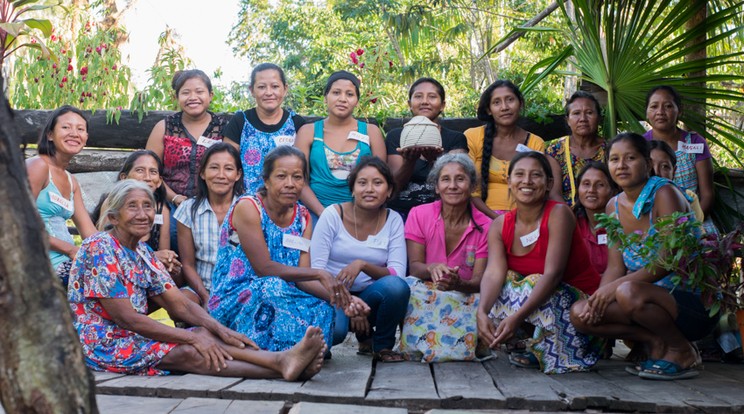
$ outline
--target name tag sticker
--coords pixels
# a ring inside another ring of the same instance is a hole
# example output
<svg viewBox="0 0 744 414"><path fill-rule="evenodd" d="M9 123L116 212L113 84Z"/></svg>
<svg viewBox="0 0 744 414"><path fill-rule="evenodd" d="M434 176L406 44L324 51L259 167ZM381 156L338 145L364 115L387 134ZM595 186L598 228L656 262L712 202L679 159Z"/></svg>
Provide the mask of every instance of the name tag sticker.
<svg viewBox="0 0 744 414"><path fill-rule="evenodd" d="M517 145L516 150L518 152L530 152L535 151L529 147L521 143Z"/></svg>
<svg viewBox="0 0 744 414"><path fill-rule="evenodd" d="M347 139L352 140L356 140L365 143L365 144L369 145L369 137L368 135L362 134L357 131L351 131L349 134Z"/></svg>
<svg viewBox="0 0 744 414"><path fill-rule="evenodd" d="M689 154L702 154L704 150L704 143L698 143L696 144L683 142L679 141L678 144L678 151L682 151Z"/></svg>
<svg viewBox="0 0 744 414"><path fill-rule="evenodd" d="M526 247L531 245L535 243L539 238L540 233L539 228L534 231L528 234L521 237L520 238L521 243L523 247Z"/></svg>
<svg viewBox="0 0 744 414"><path fill-rule="evenodd" d="M369 235L366 241L367 246L376 249L387 249L388 245L388 238L383 236L377 235Z"/></svg>
<svg viewBox="0 0 744 414"><path fill-rule="evenodd" d="M154 224L157 225L162 225L164 221L163 220L163 215L161 214L155 214L154 219Z"/></svg>
<svg viewBox="0 0 744 414"><path fill-rule="evenodd" d="M283 234L283 238L282 242L284 247L299 250L304 252L308 252L310 248L311 241L308 239L302 237L289 234Z"/></svg>
<svg viewBox="0 0 744 414"><path fill-rule="evenodd" d="M295 136L281 135L277 136L274 136L273 139L275 143L276 146L288 145L290 146L294 144L295 140Z"/></svg>
<svg viewBox="0 0 744 414"><path fill-rule="evenodd" d="M206 148L208 148L221 141L209 138L202 136L201 135L197 141L197 145L202 146Z"/></svg>
<svg viewBox="0 0 744 414"><path fill-rule="evenodd" d="M600 245L607 245L608 241L607 238L607 234L598 234L597 237L597 243Z"/></svg>
<svg viewBox="0 0 744 414"><path fill-rule="evenodd" d="M59 206L65 209L65 210L72 211L73 209L72 207L73 205L71 201L62 197L61 195L55 193L49 192L49 196L50 202Z"/></svg>

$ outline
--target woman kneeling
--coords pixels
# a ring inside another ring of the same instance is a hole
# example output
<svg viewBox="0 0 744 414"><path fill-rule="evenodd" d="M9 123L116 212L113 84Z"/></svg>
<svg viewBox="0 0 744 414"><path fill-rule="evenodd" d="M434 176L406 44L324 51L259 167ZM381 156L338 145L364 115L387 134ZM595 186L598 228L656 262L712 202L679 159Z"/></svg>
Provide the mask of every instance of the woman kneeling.
<svg viewBox="0 0 744 414"><path fill-rule="evenodd" d="M548 200L549 190L554 184L549 163L544 155L535 151L518 153L511 161L508 172L509 191L517 208L495 219L489 231L489 256L481 287L481 300L477 313L479 335L493 348L513 337L524 321L535 327L533 336L527 343L527 352L511 354L509 361L518 366L540 367L545 373L561 373L586 370L596 363L602 343L577 332L569 320L571 304L595 291L599 284L599 276L590 263L586 247L575 225L576 221L568 205Z"/></svg>
<svg viewBox="0 0 744 414"><path fill-rule="evenodd" d="M259 350L252 340L225 327L209 316L203 308L188 299L178 290L161 262L155 258L153 252L141 239L148 234L154 221L155 201L152 192L146 184L128 179L116 184L109 196L110 203L104 213L110 221L109 230L98 233L85 240L74 261L70 276L68 296L87 364L92 370L147 375L167 374L169 370L226 376L254 378L281 378L293 380L310 378L320 370L325 349L322 331L316 327L309 327L299 344L286 352L276 353ZM188 330L163 325L146 316L149 298L178 319L199 327Z"/></svg>
<svg viewBox="0 0 744 414"><path fill-rule="evenodd" d="M690 378L699 374L693 368L700 363L700 358L690 341L703 338L713 329L715 321L704 307L699 294L682 285L676 287L672 281L675 274L657 267L647 269L648 258L638 252L643 242L622 251L615 247L609 249L608 267L603 277L601 287L587 300L575 304L572 310L572 321L580 331L594 335L631 340L645 344L649 358L635 367L629 367L628 371L643 378L664 380ZM607 213L617 217L625 234L636 233L646 236L656 233L655 220L679 212L691 212L691 208L680 189L667 179L651 176L652 166L649 145L639 134L626 133L618 135L610 144L608 162L611 175L623 191L607 204ZM672 251L662 254L676 254Z"/></svg>

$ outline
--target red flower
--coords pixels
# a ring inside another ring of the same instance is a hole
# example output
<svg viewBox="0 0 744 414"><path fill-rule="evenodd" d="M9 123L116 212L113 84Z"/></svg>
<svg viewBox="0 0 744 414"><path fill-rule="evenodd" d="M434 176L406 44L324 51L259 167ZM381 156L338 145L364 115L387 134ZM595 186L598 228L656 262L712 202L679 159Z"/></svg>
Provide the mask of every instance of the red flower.
<svg viewBox="0 0 744 414"><path fill-rule="evenodd" d="M71 71L73 70L73 66L70 64L68 64L67 71Z"/></svg>
<svg viewBox="0 0 744 414"><path fill-rule="evenodd" d="M359 63L359 61L356 53L355 52L351 52L349 56L350 56L351 60L355 65Z"/></svg>
<svg viewBox="0 0 744 414"><path fill-rule="evenodd" d="M113 70L117 70L117 65L113 65L111 69Z"/></svg>
<svg viewBox="0 0 744 414"><path fill-rule="evenodd" d="M365 64L363 61L359 66L360 68L364 68Z"/></svg>
<svg viewBox="0 0 744 414"><path fill-rule="evenodd" d="M79 100L80 103L82 103L86 100L85 99L84 97L80 97Z"/></svg>
<svg viewBox="0 0 744 414"><path fill-rule="evenodd" d="M68 81L67 77L65 76L64 76L61 81L63 82L63 83Z"/></svg>
<svg viewBox="0 0 744 414"><path fill-rule="evenodd" d="M80 70L80 75L85 76L88 74L88 68L87 66L83 66Z"/></svg>
<svg viewBox="0 0 744 414"><path fill-rule="evenodd" d="M373 104L375 104L377 102L377 98L376 97L371 99L370 98L370 102Z"/></svg>
<svg viewBox="0 0 744 414"><path fill-rule="evenodd" d="M97 46L95 49L98 54L100 55L102 50L101 46Z"/></svg>
<svg viewBox="0 0 744 414"><path fill-rule="evenodd" d="M389 67L392 68L393 66L393 62L391 61L389 61Z"/></svg>
<svg viewBox="0 0 744 414"><path fill-rule="evenodd" d="M364 53L364 49L360 48L356 50L356 54L359 56L362 56Z"/></svg>
<svg viewBox="0 0 744 414"><path fill-rule="evenodd" d="M57 69L57 64L55 63L53 63L52 67L53 69Z"/></svg>

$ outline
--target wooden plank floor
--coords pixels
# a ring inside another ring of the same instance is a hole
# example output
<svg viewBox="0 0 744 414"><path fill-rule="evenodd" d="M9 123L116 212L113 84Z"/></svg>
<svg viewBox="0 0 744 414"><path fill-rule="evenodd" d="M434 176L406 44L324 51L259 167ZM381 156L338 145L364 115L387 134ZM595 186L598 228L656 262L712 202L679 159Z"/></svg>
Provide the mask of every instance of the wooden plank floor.
<svg viewBox="0 0 744 414"><path fill-rule="evenodd" d="M490 361L441 363L429 365L416 362L404 362L392 364L375 363L368 357L356 355L356 344L351 336L346 343L333 348L333 358L325 364L320 374L310 381L292 383L270 380L245 380L238 378L218 378L196 375L172 376L153 378L96 373L99 396L110 395L146 397L160 397L160 405L169 406L171 399L184 399L196 408L210 404L205 398L231 400L221 408L214 406L213 412L223 412L226 407L237 408L234 400L243 400L283 402L288 406L305 401L305 412L318 403L344 404L358 406L400 408L412 413L451 409L458 413L473 410L524 410L537 411L674 412L744 413L744 365L707 363L698 378L684 381L661 382L644 380L626 373L624 369L627 364L618 359L600 362L592 372L548 376L537 371L512 367L502 352ZM179 410L189 411L182 402Z"/></svg>

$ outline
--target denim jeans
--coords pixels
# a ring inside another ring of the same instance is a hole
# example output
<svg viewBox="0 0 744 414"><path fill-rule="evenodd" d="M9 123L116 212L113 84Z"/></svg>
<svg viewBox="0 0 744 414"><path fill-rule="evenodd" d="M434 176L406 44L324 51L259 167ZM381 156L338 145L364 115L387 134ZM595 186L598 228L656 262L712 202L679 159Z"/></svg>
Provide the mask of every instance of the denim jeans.
<svg viewBox="0 0 744 414"><path fill-rule="evenodd" d="M391 275L376 280L364 290L360 292L352 292L370 306L371 311L368 317L369 323L373 329L372 336L374 353L386 349L394 349L396 329L405 316L409 300L410 290L407 284L402 277ZM343 342L349 330L349 319L342 310L337 308L333 336L333 345ZM367 339L362 335L357 335L360 341Z"/></svg>

